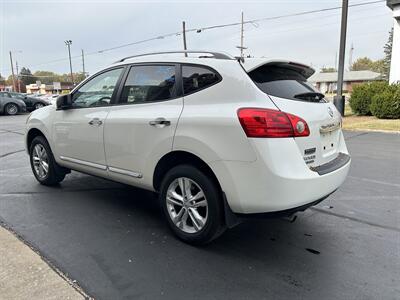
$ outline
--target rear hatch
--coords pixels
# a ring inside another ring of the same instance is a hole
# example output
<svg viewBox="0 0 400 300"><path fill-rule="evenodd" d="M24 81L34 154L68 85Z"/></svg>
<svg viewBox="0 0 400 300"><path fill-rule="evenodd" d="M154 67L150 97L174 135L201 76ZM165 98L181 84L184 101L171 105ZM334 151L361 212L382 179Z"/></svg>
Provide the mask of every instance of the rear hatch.
<svg viewBox="0 0 400 300"><path fill-rule="evenodd" d="M253 61L249 59L242 64L242 65L252 80L263 92L267 94L279 110L298 116L306 121L310 130L310 135L306 137L294 137L300 152L308 166L315 167L326 163L334 159L338 156L341 131L341 117L335 106L324 99L324 95L315 89L307 80L315 71L311 68L301 64L284 61L266 61L259 60Z"/></svg>

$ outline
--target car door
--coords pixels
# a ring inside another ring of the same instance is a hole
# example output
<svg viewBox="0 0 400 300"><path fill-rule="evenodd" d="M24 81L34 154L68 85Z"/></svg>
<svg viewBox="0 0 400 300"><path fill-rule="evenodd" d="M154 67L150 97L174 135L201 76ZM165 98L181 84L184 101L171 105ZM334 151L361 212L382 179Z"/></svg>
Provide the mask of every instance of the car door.
<svg viewBox="0 0 400 300"><path fill-rule="evenodd" d="M21 94L20 94L15 93L11 94L12 99L13 98L22 100L25 104L28 110L30 110L32 108L33 104L32 105L32 100L31 98Z"/></svg>
<svg viewBox="0 0 400 300"><path fill-rule="evenodd" d="M176 64L153 64L151 65L133 65L127 73L119 92L118 102L111 110L106 121L104 134L106 158L110 177L119 181L147 188L152 188L152 177L155 165L161 157L172 150L174 133L183 107L183 99L181 95L181 86L179 78L180 70Z"/></svg>
<svg viewBox="0 0 400 300"><path fill-rule="evenodd" d="M53 125L53 137L55 152L57 159L70 168L102 176L107 176L107 169L105 157L103 140L104 126L105 121L115 97L115 93L124 70L123 66L103 71L86 82L72 93L72 108L64 110L56 110Z"/></svg>

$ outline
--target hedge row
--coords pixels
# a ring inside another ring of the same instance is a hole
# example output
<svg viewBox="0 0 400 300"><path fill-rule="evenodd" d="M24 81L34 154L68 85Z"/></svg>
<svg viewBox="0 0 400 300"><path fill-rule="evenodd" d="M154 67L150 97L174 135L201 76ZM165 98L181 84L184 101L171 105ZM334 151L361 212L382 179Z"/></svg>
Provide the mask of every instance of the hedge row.
<svg viewBox="0 0 400 300"><path fill-rule="evenodd" d="M396 119L400 118L400 84L394 84L390 85L386 82L373 82L371 83L362 84L354 86L354 88L350 100L349 99L350 106L353 112L359 115L373 115L379 118Z"/></svg>

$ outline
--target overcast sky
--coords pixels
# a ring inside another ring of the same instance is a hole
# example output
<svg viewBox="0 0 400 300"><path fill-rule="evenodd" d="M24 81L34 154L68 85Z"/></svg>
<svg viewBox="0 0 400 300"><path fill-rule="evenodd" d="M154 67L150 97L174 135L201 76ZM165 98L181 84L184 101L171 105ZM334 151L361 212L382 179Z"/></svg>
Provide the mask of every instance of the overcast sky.
<svg viewBox="0 0 400 300"><path fill-rule="evenodd" d="M182 21L186 21L187 28L197 28L240 21L240 15L243 10L245 20L258 19L332 7L341 6L341 0L325 0L217 1L53 1L36 1L0 0L0 74L8 76L10 72L9 50L14 51L13 55L20 67L25 66L33 71L46 70L63 73L69 72L68 53L64 41L68 39L72 40L72 56L79 56L82 48L88 54L85 58L86 70L92 73L122 57L150 51L182 49L182 36L174 36L99 53L97 51L174 32L181 31ZM245 25L245 46L249 48L245 53L254 56L261 56L290 59L313 65L317 69L323 66L333 66L338 49L340 26L340 10L336 10L306 15L259 22ZM353 59L366 56L375 59L383 58L383 48L393 23L391 11L384 2L349 9L346 61L347 66L350 45L354 45ZM188 49L207 49L225 51L235 55L240 53L235 47L240 44L240 26L192 32L187 35ZM82 72L82 63L80 58L73 58L73 72ZM349 0L350 4L369 2L372 0Z"/></svg>

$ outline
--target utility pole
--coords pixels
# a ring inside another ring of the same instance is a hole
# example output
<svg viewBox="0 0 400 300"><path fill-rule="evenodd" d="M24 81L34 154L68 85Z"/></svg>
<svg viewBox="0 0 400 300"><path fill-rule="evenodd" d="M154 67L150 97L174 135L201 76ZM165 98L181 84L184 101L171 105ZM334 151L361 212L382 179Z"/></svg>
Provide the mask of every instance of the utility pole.
<svg viewBox="0 0 400 300"><path fill-rule="evenodd" d="M84 78L86 78L85 66L84 55L84 51L85 50L81 49L82 59L82 65Z"/></svg>
<svg viewBox="0 0 400 300"><path fill-rule="evenodd" d="M243 50L248 48L244 47L244 14L242 11L241 16L241 31L240 46L238 46L236 47L240 49L240 57L243 61L244 57L244 53Z"/></svg>
<svg viewBox="0 0 400 300"><path fill-rule="evenodd" d="M243 51L244 35L244 15L242 11L241 16L241 35L240 52L240 56L243 60Z"/></svg>
<svg viewBox="0 0 400 300"><path fill-rule="evenodd" d="M12 73L13 87L13 91L16 91L15 77L13 64L12 57L12 53L13 52L9 51L10 60Z"/></svg>
<svg viewBox="0 0 400 300"><path fill-rule="evenodd" d="M337 71L337 63L338 65L337 56L337 51L335 54L335 62L334 67L336 73Z"/></svg>
<svg viewBox="0 0 400 300"><path fill-rule="evenodd" d="M334 100L335 105L341 114L344 117L344 112L345 100L342 94L343 83L344 69L345 57L346 37L347 27L348 5L348 0L342 0L342 6L341 29L339 55L338 77L337 86L337 94Z"/></svg>
<svg viewBox="0 0 400 300"><path fill-rule="evenodd" d="M354 47L352 42L349 54L349 70L350 72L353 62L353 57Z"/></svg>
<svg viewBox="0 0 400 300"><path fill-rule="evenodd" d="M72 64L71 57L70 46L72 43L72 41L70 40L66 40L65 43L67 45L68 49L69 57L70 71L71 81L74 86L74 82L72 70Z"/></svg>
<svg viewBox="0 0 400 300"><path fill-rule="evenodd" d="M185 21L182 22L183 30L183 44L185 52L187 50L186 37L186 30ZM185 53L185 57L187 57L188 56L186 52Z"/></svg>
<svg viewBox="0 0 400 300"><path fill-rule="evenodd" d="M21 93L21 88L19 74L18 66L18 62L16 60L16 68L17 78L18 88L18 92Z"/></svg>

